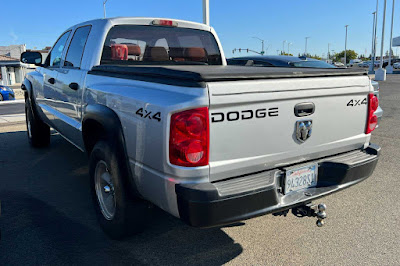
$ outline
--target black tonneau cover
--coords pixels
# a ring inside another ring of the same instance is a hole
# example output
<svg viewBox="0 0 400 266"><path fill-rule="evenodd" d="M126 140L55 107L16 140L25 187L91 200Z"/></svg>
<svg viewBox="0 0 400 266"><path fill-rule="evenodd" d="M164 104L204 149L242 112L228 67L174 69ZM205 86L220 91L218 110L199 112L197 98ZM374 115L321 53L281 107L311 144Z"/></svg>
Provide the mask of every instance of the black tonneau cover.
<svg viewBox="0 0 400 266"><path fill-rule="evenodd" d="M188 65L176 66L128 66L108 65L94 66L88 74L110 76L122 78L136 79L146 81L175 85L188 86L194 82L198 86L205 82L231 81L240 80L272 79L283 78L302 78L311 77L342 76L367 75L366 70L339 68L322 69L312 68L294 68L270 67L227 66Z"/></svg>

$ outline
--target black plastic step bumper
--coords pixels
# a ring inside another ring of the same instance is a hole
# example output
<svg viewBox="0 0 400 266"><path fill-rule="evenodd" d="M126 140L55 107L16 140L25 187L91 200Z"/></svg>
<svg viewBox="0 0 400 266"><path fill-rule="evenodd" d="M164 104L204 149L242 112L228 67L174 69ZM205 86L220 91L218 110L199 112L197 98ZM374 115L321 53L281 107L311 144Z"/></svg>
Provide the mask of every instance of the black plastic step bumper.
<svg viewBox="0 0 400 266"><path fill-rule="evenodd" d="M370 176L375 168L379 157L380 147L372 144L364 150L357 150L305 163L304 165L318 163L318 182L316 187L294 192L283 194L283 182L286 170L292 167L282 168L212 183L188 184L176 184L176 191L180 218L193 227L210 227L228 224L266 214L286 210L349 187L364 180ZM299 168L303 164L294 166Z"/></svg>

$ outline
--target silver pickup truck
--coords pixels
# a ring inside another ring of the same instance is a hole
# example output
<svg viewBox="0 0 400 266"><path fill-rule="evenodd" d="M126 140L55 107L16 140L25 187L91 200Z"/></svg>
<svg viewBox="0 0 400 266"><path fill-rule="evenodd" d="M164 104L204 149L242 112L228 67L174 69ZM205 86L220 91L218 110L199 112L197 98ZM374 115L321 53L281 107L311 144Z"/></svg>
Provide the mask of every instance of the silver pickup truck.
<svg viewBox="0 0 400 266"><path fill-rule="evenodd" d="M268 213L285 215L291 208L294 214L317 217L317 225L323 225L326 214L324 205L312 206L312 201L355 184L369 177L375 169L380 151L379 146L370 143L371 133L377 125L376 110L379 104L365 70L288 68L252 68L236 66L227 66L222 47L213 28L203 24L177 20L150 18L113 18L88 21L69 28L57 40L43 64L40 53L25 52L20 61L38 65L37 71L27 74L22 87L25 91L27 131L30 144L36 148L50 145L50 127L89 156L91 188L97 215L103 230L113 239L142 230L148 211L149 202L193 226L200 227L220 226Z"/></svg>

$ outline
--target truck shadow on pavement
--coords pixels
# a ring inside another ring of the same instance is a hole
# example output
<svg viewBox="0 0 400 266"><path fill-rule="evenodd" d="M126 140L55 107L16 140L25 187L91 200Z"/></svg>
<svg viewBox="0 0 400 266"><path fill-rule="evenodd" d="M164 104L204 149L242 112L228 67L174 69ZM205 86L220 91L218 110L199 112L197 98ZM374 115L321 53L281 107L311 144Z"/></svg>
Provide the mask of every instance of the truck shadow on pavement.
<svg viewBox="0 0 400 266"><path fill-rule="evenodd" d="M145 232L121 241L113 241L106 237L97 223L90 196L87 157L58 135L53 136L49 148L34 150L28 146L25 131L0 133L0 195L2 215L0 221L2 236L0 243L0 261L5 264L111 264L143 264L170 265L174 264L209 265L218 265L228 262L242 253L242 247L219 228L209 229L198 229L187 226L183 222L156 208L153 211L152 218Z"/></svg>

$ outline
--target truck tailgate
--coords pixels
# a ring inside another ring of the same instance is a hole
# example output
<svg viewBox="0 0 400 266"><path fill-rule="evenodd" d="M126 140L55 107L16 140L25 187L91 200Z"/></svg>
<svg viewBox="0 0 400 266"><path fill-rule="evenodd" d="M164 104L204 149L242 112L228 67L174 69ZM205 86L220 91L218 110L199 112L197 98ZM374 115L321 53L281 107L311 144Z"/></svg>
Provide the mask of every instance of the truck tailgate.
<svg viewBox="0 0 400 266"><path fill-rule="evenodd" d="M370 136L365 134L367 114L367 95L371 90L369 78L365 76L342 76L334 77L266 79L235 81L208 82L210 104L210 181L214 181L248 174L327 156L364 147L369 142ZM313 113L306 116L295 116L295 106L311 106L315 106L314 113L306 108L304 114ZM303 128L298 139L297 134L298 128Z"/></svg>

